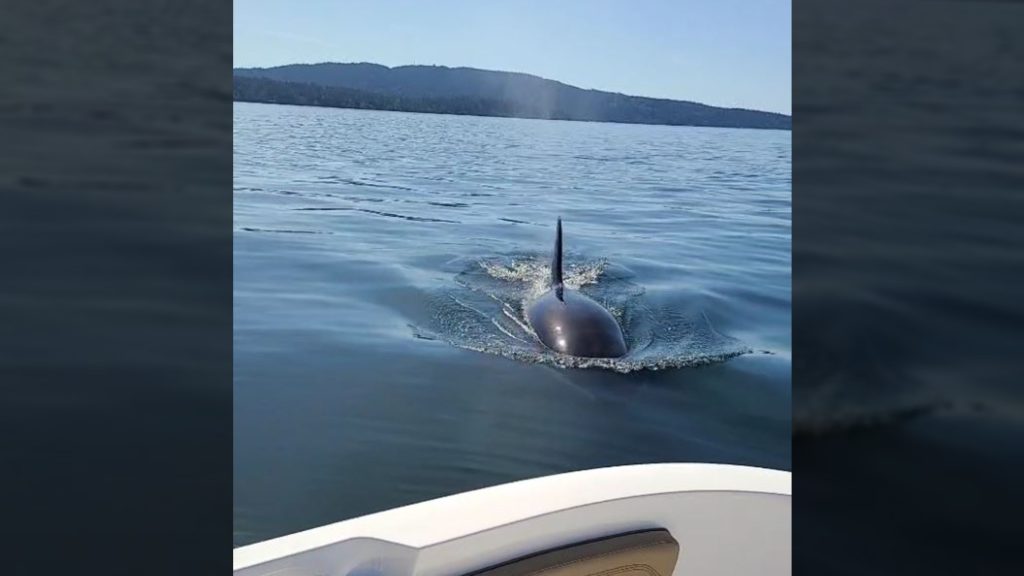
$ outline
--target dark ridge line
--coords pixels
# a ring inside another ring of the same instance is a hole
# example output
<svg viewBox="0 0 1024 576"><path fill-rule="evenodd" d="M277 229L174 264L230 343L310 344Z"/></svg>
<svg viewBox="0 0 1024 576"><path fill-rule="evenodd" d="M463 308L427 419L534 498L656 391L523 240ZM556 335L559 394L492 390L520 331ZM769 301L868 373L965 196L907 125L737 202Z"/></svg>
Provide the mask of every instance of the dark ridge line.
<svg viewBox="0 0 1024 576"><path fill-rule="evenodd" d="M324 63L280 66L271 68L235 68L234 73L233 100L242 102L439 114L628 124L792 130L792 117L784 114L740 108L719 107L688 101L636 96L580 88L537 76L464 68L413 66L390 68L375 65Z"/></svg>

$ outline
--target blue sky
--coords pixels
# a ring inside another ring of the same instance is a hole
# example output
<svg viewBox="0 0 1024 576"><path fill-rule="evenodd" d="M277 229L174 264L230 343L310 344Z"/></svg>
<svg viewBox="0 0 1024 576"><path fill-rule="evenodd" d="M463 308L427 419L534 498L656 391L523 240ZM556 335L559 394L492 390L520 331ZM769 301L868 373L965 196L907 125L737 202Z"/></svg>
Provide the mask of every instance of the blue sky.
<svg viewBox="0 0 1024 576"><path fill-rule="evenodd" d="M371 62L392 66L408 64L436 64L530 73L577 86L636 95L688 100L791 114L791 0L476 0L369 0L357 1L295 0L234 0L234 65L242 67L321 62Z"/></svg>

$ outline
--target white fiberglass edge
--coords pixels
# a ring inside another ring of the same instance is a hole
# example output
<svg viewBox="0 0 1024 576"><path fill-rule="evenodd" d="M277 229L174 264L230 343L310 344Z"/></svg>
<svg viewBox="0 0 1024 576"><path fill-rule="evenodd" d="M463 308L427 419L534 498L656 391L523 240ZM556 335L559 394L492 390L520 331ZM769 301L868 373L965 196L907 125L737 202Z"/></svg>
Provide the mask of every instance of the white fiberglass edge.
<svg viewBox="0 0 1024 576"><path fill-rule="evenodd" d="M583 540L647 528L667 528L679 542L681 550L674 576L727 575L731 574L788 575L790 571L791 519L790 512L791 478L790 472L720 464L652 464L595 469L527 480L471 491L349 520L234 549L234 576L412 576L455 576L516 558Z"/></svg>

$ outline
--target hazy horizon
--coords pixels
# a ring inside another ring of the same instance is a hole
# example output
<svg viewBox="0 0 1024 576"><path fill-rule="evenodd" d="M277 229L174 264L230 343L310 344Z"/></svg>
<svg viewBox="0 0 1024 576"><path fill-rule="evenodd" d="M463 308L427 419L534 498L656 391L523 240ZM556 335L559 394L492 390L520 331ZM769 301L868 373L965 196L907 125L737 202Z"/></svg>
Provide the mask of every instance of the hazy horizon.
<svg viewBox="0 0 1024 576"><path fill-rule="evenodd" d="M791 115L791 0L756 2L732 0L715 3L651 0L634 5L612 0L570 1L549 5L537 0L521 0L498 3L477 3L466 0L440 0L429 5L400 0L382 0L372 3L311 0L298 8L281 0L235 0L233 67L243 68L322 63L374 63L392 68L412 65L479 69L527 74L582 88L653 98L697 102L717 107L738 108Z"/></svg>

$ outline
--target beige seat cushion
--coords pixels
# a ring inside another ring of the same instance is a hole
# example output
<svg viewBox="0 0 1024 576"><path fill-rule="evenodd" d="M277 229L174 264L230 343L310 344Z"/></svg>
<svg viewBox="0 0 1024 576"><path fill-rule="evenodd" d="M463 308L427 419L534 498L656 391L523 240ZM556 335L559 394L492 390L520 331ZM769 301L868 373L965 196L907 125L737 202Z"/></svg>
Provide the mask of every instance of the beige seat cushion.
<svg viewBox="0 0 1024 576"><path fill-rule="evenodd" d="M667 530L650 530L593 540L544 552L519 559L474 573L470 576L671 576L679 554L679 545Z"/></svg>

